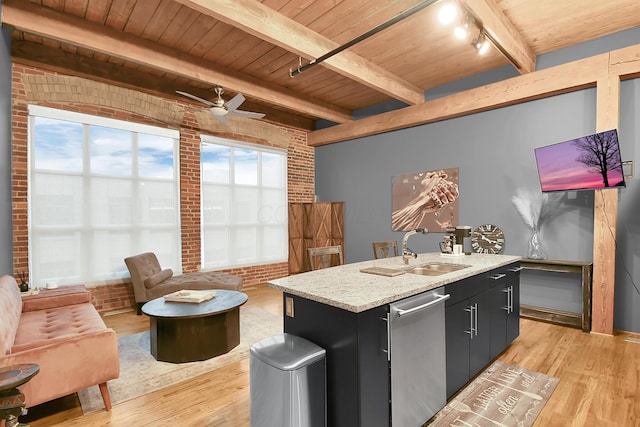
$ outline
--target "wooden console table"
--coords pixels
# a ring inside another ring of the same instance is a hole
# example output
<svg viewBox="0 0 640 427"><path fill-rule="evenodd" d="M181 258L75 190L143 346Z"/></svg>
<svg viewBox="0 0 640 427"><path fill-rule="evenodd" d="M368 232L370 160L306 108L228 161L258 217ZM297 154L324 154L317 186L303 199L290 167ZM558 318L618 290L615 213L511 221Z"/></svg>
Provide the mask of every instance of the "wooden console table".
<svg viewBox="0 0 640 427"><path fill-rule="evenodd" d="M525 269L542 270L556 272L581 274L582 280L582 313L575 313L540 307L529 306L521 304L521 309L520 313L522 317L530 318L580 328L585 332L591 332L592 292L592 270L593 266L592 262L527 259L523 258L520 262L520 266Z"/></svg>

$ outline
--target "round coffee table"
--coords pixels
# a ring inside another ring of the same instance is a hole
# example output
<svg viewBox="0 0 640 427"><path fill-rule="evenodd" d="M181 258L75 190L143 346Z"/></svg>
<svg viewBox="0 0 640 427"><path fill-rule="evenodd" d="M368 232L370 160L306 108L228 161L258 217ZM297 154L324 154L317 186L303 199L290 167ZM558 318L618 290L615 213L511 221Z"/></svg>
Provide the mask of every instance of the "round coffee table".
<svg viewBox="0 0 640 427"><path fill-rule="evenodd" d="M237 346L240 342L239 307L247 301L247 295L241 292L228 290L216 290L216 296L212 299L200 303L170 302L166 301L161 297L145 303L142 307L142 312L150 317L150 352L157 360L175 363L179 363L205 360L228 352Z"/></svg>

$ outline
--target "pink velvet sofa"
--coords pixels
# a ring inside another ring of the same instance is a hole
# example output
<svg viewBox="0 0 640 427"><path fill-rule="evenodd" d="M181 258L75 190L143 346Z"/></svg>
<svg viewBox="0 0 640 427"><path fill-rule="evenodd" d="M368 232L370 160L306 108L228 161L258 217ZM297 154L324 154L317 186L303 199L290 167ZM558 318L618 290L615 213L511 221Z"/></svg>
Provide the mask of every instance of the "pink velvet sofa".
<svg viewBox="0 0 640 427"><path fill-rule="evenodd" d="M106 381L118 378L120 372L116 332L106 327L101 317L90 301L90 292L83 287L76 287L72 289L42 290L39 294L22 298L15 279L6 275L0 278L0 363L0 367L10 366L18 364L34 363L40 365L40 372L25 384L19 387L25 396L27 408L98 385L107 411L112 408Z"/></svg>

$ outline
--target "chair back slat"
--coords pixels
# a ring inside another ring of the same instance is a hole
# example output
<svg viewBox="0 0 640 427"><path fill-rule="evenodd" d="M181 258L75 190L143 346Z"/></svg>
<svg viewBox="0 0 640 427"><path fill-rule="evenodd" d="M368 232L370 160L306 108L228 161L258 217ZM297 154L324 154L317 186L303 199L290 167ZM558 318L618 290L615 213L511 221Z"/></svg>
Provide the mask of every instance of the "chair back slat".
<svg viewBox="0 0 640 427"><path fill-rule="evenodd" d="M382 258L386 258L390 256L392 249L394 256L398 256L398 247L396 241L390 240L392 241L383 241L373 242L372 245L373 250L375 259Z"/></svg>
<svg viewBox="0 0 640 427"><path fill-rule="evenodd" d="M338 245L333 246L329 246L313 248L308 248L307 250L309 259L309 263L311 270L316 270L322 268L327 268L333 266L332 260L337 258L337 265L343 265L344 261L342 251L342 247Z"/></svg>

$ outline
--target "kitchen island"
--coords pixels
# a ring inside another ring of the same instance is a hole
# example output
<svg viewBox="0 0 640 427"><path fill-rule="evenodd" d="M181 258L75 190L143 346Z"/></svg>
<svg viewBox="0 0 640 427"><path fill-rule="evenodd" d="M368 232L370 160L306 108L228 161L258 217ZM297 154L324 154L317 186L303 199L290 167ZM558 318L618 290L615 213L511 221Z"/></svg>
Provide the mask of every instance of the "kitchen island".
<svg viewBox="0 0 640 427"><path fill-rule="evenodd" d="M461 305L478 294L486 294L495 288L495 296L500 298L492 306L507 306L515 300L513 291L498 289L495 284L518 277L519 256L478 254L458 257L443 257L438 253L420 254L406 265L401 257L372 260L318 270L269 281L269 286L284 291L284 331L308 339L327 350L327 418L329 426L389 426L391 422L390 374L388 316L391 304L434 290L452 295L451 300L465 312L469 311L482 314L485 304L469 303L469 307ZM460 269L435 276L412 274L406 269L432 263L444 263L466 266ZM382 268L384 272L404 273L391 277L360 272L373 267ZM459 353L460 344L451 329L451 343ZM447 354L447 375L450 367L457 369L458 360L451 363ZM472 317L466 316L473 323L467 328L478 333ZM447 330L447 349L449 345L450 330Z"/></svg>

